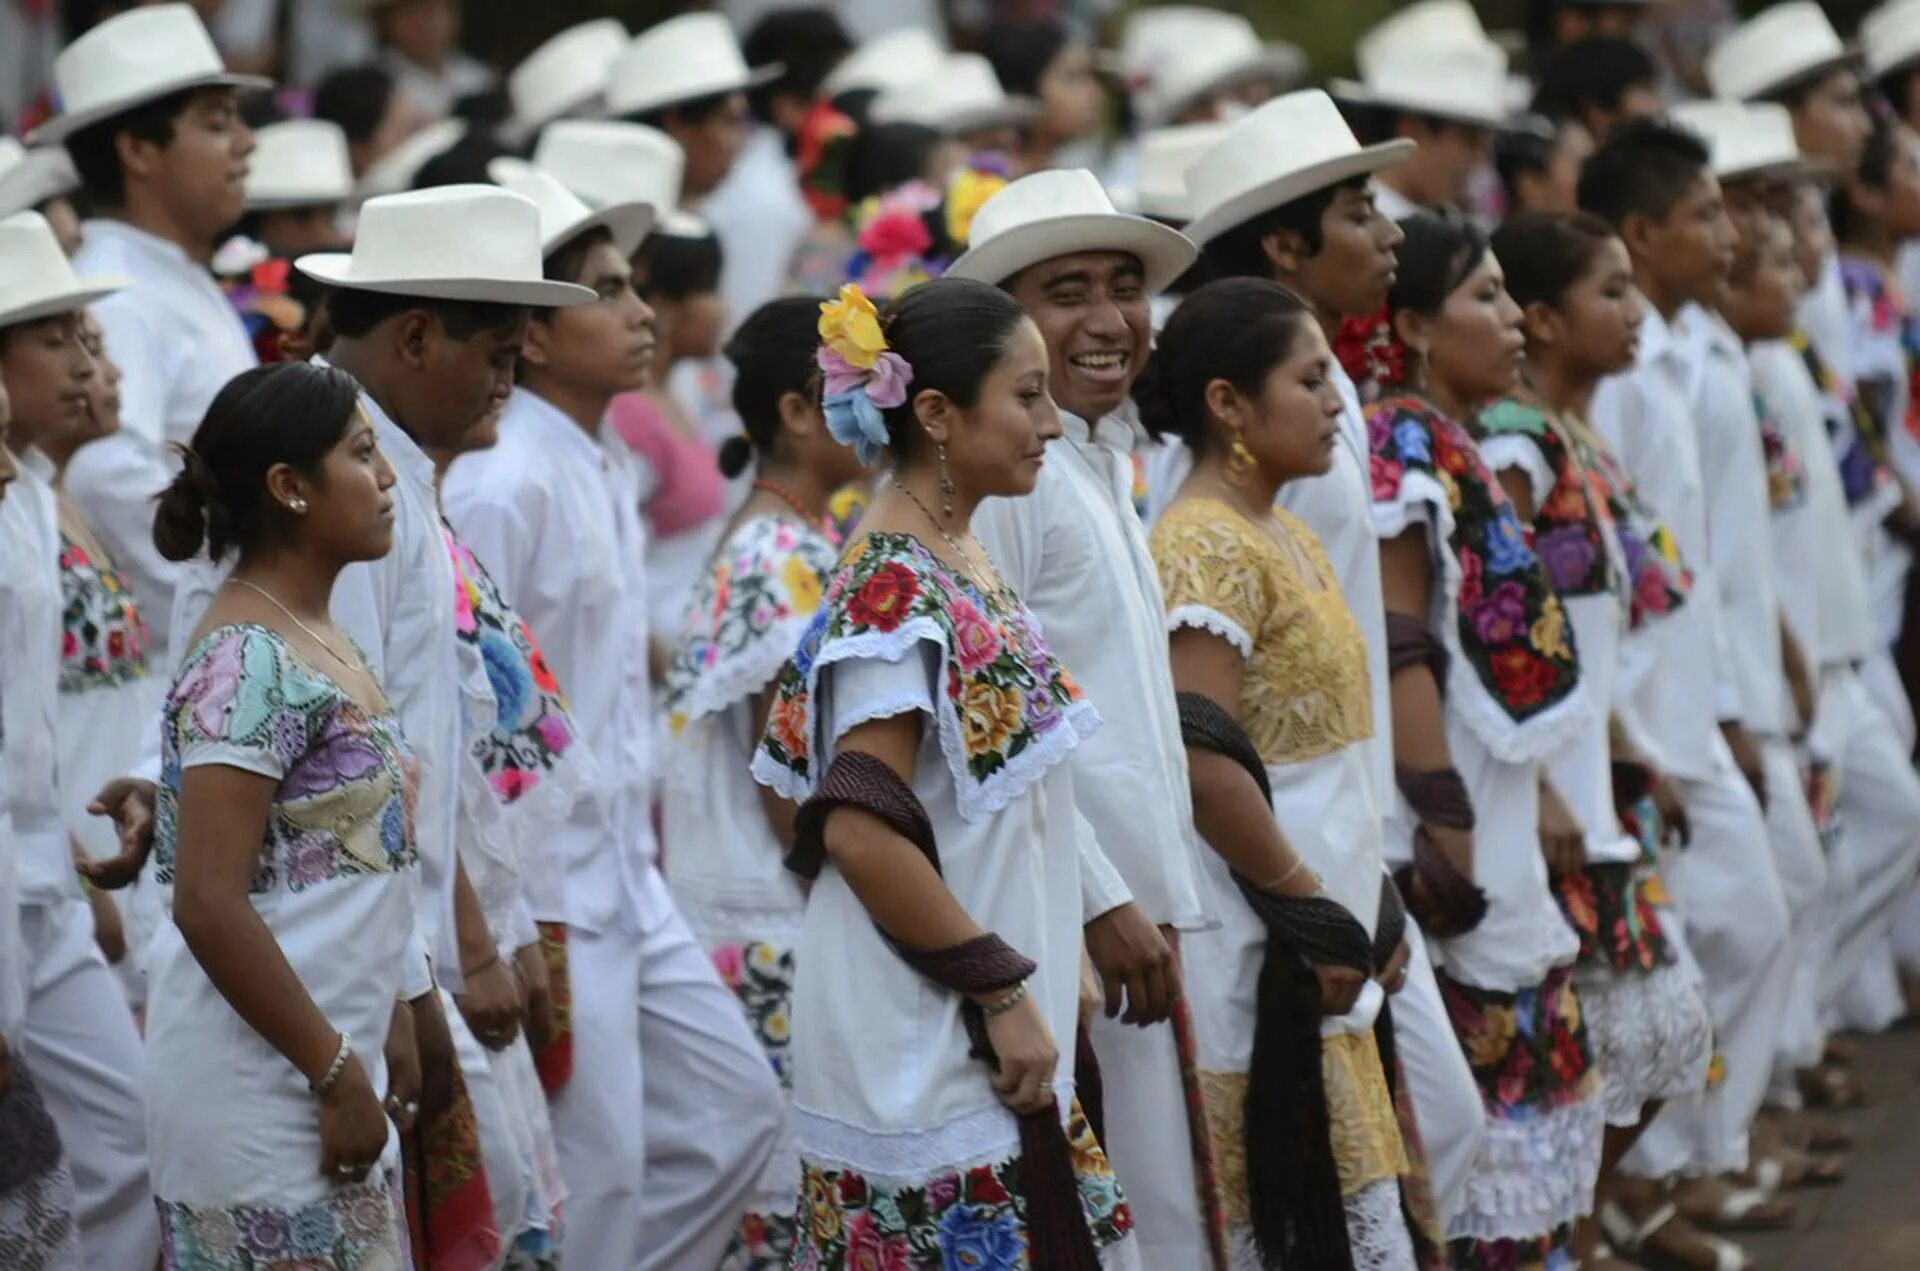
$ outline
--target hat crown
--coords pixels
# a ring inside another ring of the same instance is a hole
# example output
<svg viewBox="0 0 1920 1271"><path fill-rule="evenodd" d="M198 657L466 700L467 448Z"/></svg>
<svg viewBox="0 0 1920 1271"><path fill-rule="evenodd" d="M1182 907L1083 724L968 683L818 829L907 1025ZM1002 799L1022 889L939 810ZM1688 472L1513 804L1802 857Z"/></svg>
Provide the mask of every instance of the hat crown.
<svg viewBox="0 0 1920 1271"><path fill-rule="evenodd" d="M533 155L533 163L592 208L627 202L645 203L663 213L679 204L685 164L684 151L670 136L650 126L622 121L558 120L544 129Z"/></svg>
<svg viewBox="0 0 1920 1271"><path fill-rule="evenodd" d="M1143 9L1128 27L1122 56L1128 75L1144 81L1140 93L1143 111L1149 119L1167 120L1192 100L1242 71L1255 69L1267 61L1267 51L1248 19L1240 15L1196 6L1177 5Z"/></svg>
<svg viewBox="0 0 1920 1271"><path fill-rule="evenodd" d="M1382 60L1396 67L1416 51L1436 51L1459 47L1473 47L1492 44L1469 0L1424 0L1385 19L1362 36L1355 46L1356 63L1365 79L1373 81L1372 64Z"/></svg>
<svg viewBox="0 0 1920 1271"><path fill-rule="evenodd" d="M1135 199L1137 210L1143 214L1179 220L1191 219L1193 205L1187 188L1186 177L1188 170L1228 132L1229 126L1223 123L1205 123L1156 129L1146 134L1141 143L1136 180Z"/></svg>
<svg viewBox="0 0 1920 1271"><path fill-rule="evenodd" d="M43 308L51 300L83 292L84 284L77 278L48 221L36 211L25 211L0 219L0 315L59 313L86 303L81 297L65 308ZM10 320L0 320L0 326L9 325ZM25 315L11 321L30 320Z"/></svg>
<svg viewBox="0 0 1920 1271"><path fill-rule="evenodd" d="M271 202L323 204L343 201L351 195L354 184L347 136L339 126L327 120L287 120L255 131L255 148L249 158L246 192L249 207Z"/></svg>
<svg viewBox="0 0 1920 1271"><path fill-rule="evenodd" d="M640 33L630 41L609 67L607 93L609 111L616 115L630 115L730 90L743 89L752 77L727 18L715 12L693 12L670 18Z"/></svg>
<svg viewBox="0 0 1920 1271"><path fill-rule="evenodd" d="M863 89L884 91L925 81L936 75L948 56L948 49L933 33L922 27L905 27L884 33L864 42L845 57L826 78L823 87L827 96Z"/></svg>
<svg viewBox="0 0 1920 1271"><path fill-rule="evenodd" d="M870 116L876 123L909 122L936 128L964 128L977 125L979 116L1009 109L1013 100L1005 92L988 59L976 53L946 54L939 64L913 82L884 89L871 105Z"/></svg>
<svg viewBox="0 0 1920 1271"><path fill-rule="evenodd" d="M543 278L541 215L535 204L521 195L488 185L452 185L374 198L362 206L351 256L351 275L369 278L448 279L482 278L501 282L537 282Z"/></svg>
<svg viewBox="0 0 1920 1271"><path fill-rule="evenodd" d="M1890 0L1862 17L1860 22L1858 40L1872 74L1876 79L1920 58L1920 0Z"/></svg>
<svg viewBox="0 0 1920 1271"><path fill-rule="evenodd" d="M1708 143L1714 174L1724 179L1795 165L1804 161L1796 140L1790 112L1782 105L1771 102L1744 102L1716 99L1683 103L1674 107L1670 116L1674 123L1699 135Z"/></svg>
<svg viewBox="0 0 1920 1271"><path fill-rule="evenodd" d="M226 68L210 36L190 4L178 3L131 9L102 22L72 42L54 61L52 76L62 114L77 114L123 98L137 102L141 90L199 76L221 74Z"/></svg>
<svg viewBox="0 0 1920 1271"><path fill-rule="evenodd" d="M587 21L562 31L550 38L520 63L509 76L507 87L517 121L529 125L543 124L581 106L606 90L613 64L625 50L631 38L620 20L609 17Z"/></svg>
<svg viewBox="0 0 1920 1271"><path fill-rule="evenodd" d="M975 214L971 224L969 248L975 250L998 237L1034 222L1072 216L1099 215L1119 215L1100 181L1087 169L1053 169L1039 171L1014 181L988 199ZM1097 249L1097 244L1088 243L1089 249Z"/></svg>
<svg viewBox="0 0 1920 1271"><path fill-rule="evenodd" d="M543 246L554 242L592 215L592 210L550 174L526 162L502 159L489 166L489 174L503 188L526 199L536 207Z"/></svg>
<svg viewBox="0 0 1920 1271"><path fill-rule="evenodd" d="M1740 99L1759 97L1825 65L1845 60L1848 52L1823 10L1812 0L1790 0L1759 13L1724 38L1707 56L1705 71L1715 96Z"/></svg>
<svg viewBox="0 0 1920 1271"><path fill-rule="evenodd" d="M1212 205L1283 176L1338 158L1361 153L1361 147L1333 100L1322 90L1308 89L1274 98L1233 123L1217 142L1187 169L1186 186L1196 204Z"/></svg>

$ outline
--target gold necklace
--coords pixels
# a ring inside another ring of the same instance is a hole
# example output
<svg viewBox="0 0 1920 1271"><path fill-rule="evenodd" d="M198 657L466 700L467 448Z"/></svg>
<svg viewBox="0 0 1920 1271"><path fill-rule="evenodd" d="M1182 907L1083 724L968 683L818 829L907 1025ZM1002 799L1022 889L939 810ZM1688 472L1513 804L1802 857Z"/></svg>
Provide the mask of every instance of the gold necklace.
<svg viewBox="0 0 1920 1271"><path fill-rule="evenodd" d="M1006 605L1014 604L1017 599L982 552L979 558L951 534L912 491L896 476L890 476L890 483L908 498L935 529L959 559L962 573L988 598ZM976 574L991 578L991 584L984 584Z"/></svg>
<svg viewBox="0 0 1920 1271"><path fill-rule="evenodd" d="M341 665L354 672L363 668L358 661L350 661L344 657L296 615L272 593L244 578L231 577L230 581L254 591L269 601L302 631L312 639Z"/></svg>

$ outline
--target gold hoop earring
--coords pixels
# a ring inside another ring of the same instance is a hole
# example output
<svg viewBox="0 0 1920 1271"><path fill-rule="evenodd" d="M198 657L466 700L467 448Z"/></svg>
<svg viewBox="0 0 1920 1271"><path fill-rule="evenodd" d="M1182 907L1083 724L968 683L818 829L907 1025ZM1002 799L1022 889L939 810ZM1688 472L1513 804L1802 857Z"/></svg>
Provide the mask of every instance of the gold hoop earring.
<svg viewBox="0 0 1920 1271"><path fill-rule="evenodd" d="M942 506L944 518L951 519L953 515L952 496L955 488L949 472L946 447L943 441L937 444L939 468L939 485L942 495Z"/></svg>
<svg viewBox="0 0 1920 1271"><path fill-rule="evenodd" d="M1242 436L1236 432L1232 440L1226 466L1226 479L1235 486L1243 485L1248 481L1257 465L1257 461L1250 450L1245 446Z"/></svg>

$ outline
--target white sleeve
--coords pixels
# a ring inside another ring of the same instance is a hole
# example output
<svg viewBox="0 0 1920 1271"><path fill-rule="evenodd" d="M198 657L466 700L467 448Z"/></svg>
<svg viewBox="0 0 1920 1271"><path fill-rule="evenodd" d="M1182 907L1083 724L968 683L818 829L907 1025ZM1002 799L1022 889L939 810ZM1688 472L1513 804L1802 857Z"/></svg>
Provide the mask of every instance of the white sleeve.
<svg viewBox="0 0 1920 1271"><path fill-rule="evenodd" d="M926 716L922 727L934 728L933 659L939 655L936 645L921 643L919 657L909 655L896 662L876 657L854 658L836 662L821 670L819 694L822 726L822 771L830 764L839 739L859 724L916 712Z"/></svg>
<svg viewBox="0 0 1920 1271"><path fill-rule="evenodd" d="M1093 825L1075 807L1075 817L1080 863L1083 926L1121 906L1131 902L1133 898L1123 879L1101 849Z"/></svg>
<svg viewBox="0 0 1920 1271"><path fill-rule="evenodd" d="M1482 458L1496 474L1507 469L1515 469L1526 475L1533 504L1536 509L1542 506L1555 485L1555 479L1539 446L1531 438L1513 433L1499 433L1478 442Z"/></svg>

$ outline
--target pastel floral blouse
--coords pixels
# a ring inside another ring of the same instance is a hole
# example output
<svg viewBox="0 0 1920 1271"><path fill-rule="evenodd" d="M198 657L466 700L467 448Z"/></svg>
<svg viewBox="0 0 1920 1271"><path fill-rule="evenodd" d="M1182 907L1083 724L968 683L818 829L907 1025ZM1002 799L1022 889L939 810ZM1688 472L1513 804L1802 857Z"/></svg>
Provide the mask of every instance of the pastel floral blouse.
<svg viewBox="0 0 1920 1271"><path fill-rule="evenodd" d="M59 689L69 693L117 685L145 677L149 671L146 653L149 633L132 595L110 560L93 558L81 544L62 533L59 560L63 610Z"/></svg>

